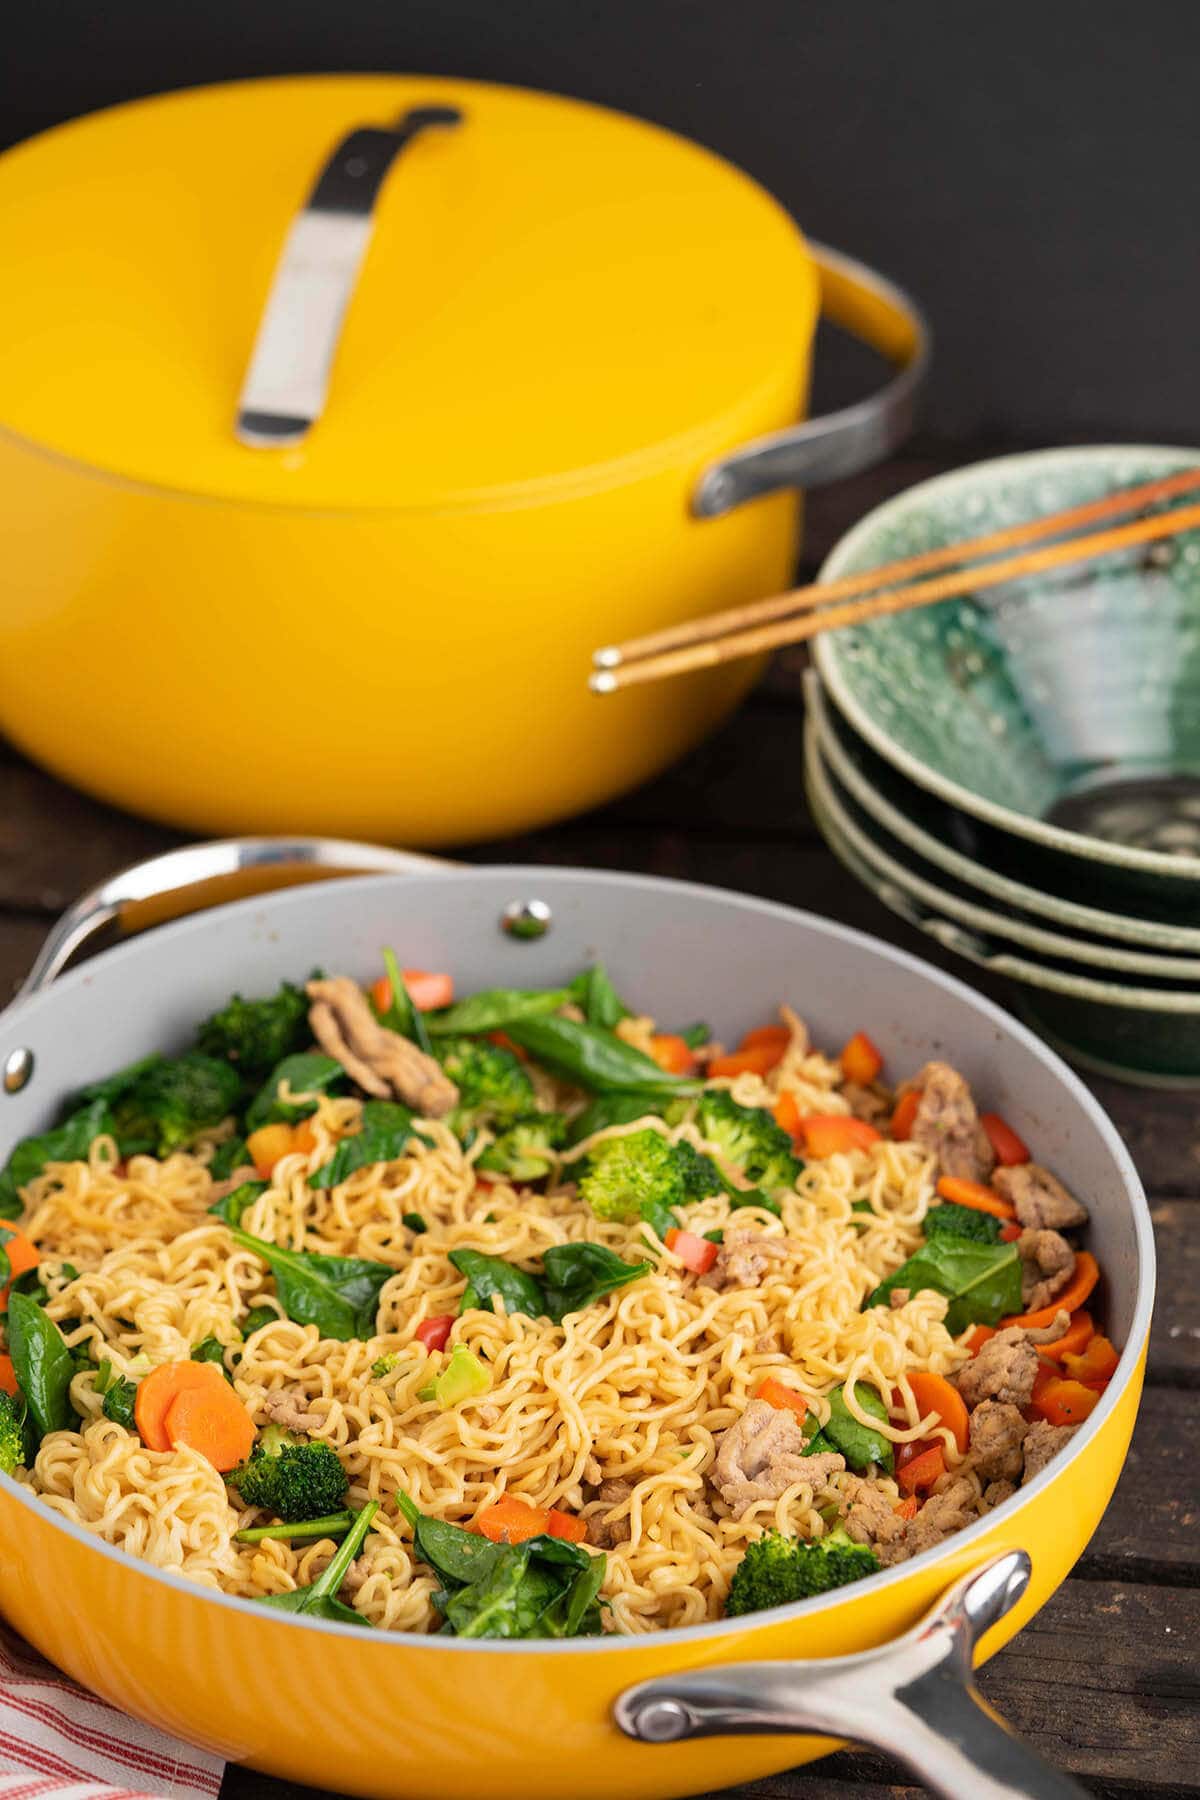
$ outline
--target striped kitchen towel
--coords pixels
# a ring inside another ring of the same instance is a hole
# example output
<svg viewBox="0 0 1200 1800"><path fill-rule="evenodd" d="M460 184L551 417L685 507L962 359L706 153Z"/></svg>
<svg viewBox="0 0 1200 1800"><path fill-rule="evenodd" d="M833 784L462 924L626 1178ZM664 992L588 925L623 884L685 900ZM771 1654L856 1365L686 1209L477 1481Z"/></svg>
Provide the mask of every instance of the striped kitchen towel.
<svg viewBox="0 0 1200 1800"><path fill-rule="evenodd" d="M225 1764L221 1759L194 1748L124 1714L67 1679L6 1626L0 1622L0 1800L158 1800L217 1800Z"/></svg>

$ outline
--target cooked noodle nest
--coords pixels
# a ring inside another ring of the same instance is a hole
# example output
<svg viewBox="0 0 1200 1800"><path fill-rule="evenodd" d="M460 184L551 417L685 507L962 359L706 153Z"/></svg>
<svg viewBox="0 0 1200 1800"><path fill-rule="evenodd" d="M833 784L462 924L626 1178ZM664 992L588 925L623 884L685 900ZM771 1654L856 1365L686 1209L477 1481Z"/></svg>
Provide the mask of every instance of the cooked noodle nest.
<svg viewBox="0 0 1200 1800"><path fill-rule="evenodd" d="M925 1291L895 1310L860 1311L864 1297L917 1247L933 1188L932 1160L913 1144L889 1141L807 1165L778 1217L716 1195L689 1208L688 1229L699 1234L734 1223L786 1240L788 1253L754 1288L718 1290L689 1274L643 1223L602 1223L576 1200L568 1155L546 1193L477 1180L473 1165L487 1134L466 1153L450 1130L432 1122L402 1160L361 1169L336 1189L309 1189L305 1176L329 1160L334 1140L359 1124L358 1100L322 1097L313 1119L315 1149L285 1157L241 1220L245 1232L292 1248L373 1259L396 1268L381 1292L376 1338L342 1343L280 1316L243 1342L236 1320L274 1296L270 1271L209 1212L215 1189L206 1166L217 1138L161 1161L136 1155L123 1170L111 1140L97 1139L87 1162L50 1165L29 1188L25 1225L42 1249L49 1310L71 1344L133 1376L213 1335L241 1357L233 1366L235 1390L262 1424L269 1395L285 1395L341 1454L351 1479L348 1505L385 1501L344 1593L372 1624L399 1631L435 1629L437 1578L417 1559L392 1497L403 1489L425 1513L464 1524L505 1492L581 1514L613 1541L603 1590L611 1629L631 1633L716 1619L745 1546L766 1527L818 1537L844 1476L816 1488L803 1481L734 1520L706 1482L720 1432L735 1422L764 1375L783 1373L823 1421L831 1389L859 1379L904 1402L906 1426L862 1420L896 1441L935 1436L958 1461L951 1433L935 1426L922 1433L905 1374L956 1369L967 1354L944 1329L945 1300ZM310 1582L334 1551L331 1541L237 1543L234 1532L268 1518L240 1506L220 1475L192 1450L153 1451L103 1415L94 1371L78 1372L71 1387L82 1427L48 1435L26 1480L52 1508L129 1553L224 1592L255 1597ZM550 1245L592 1239L653 1271L553 1326L548 1320L470 1310L450 1336L487 1362L491 1391L444 1411L418 1394L430 1379L431 1360L413 1333L424 1319L457 1311L464 1285L447 1252L469 1246L533 1268ZM758 1076L740 1075L731 1090L743 1104L770 1105L789 1088L804 1111L846 1112L837 1065L809 1052L800 1032L768 1087ZM598 1483L620 1478L633 1488L618 1504L596 1497ZM429 1229L415 1236L402 1217L416 1211ZM634 1042L649 1021L632 1020L621 1031ZM378 1376L373 1366L395 1352L395 1366ZM603 1135L663 1122L651 1118Z"/></svg>

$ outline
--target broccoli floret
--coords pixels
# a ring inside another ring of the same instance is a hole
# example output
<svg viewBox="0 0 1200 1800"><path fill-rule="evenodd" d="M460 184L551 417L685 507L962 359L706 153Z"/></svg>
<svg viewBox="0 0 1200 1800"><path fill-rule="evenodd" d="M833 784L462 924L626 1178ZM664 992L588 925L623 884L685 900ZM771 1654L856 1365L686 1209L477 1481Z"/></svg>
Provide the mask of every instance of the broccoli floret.
<svg viewBox="0 0 1200 1800"><path fill-rule="evenodd" d="M435 1053L449 1079L459 1088L459 1102L448 1116L448 1123L459 1136L482 1124L504 1128L537 1110L533 1084L518 1058L511 1052L482 1038L450 1037L435 1041Z"/></svg>
<svg viewBox="0 0 1200 1800"><path fill-rule="evenodd" d="M750 1544L734 1572L725 1610L729 1617L790 1603L828 1591L877 1572L881 1566L878 1557L869 1547L855 1543L840 1526L822 1538L811 1541L789 1538L773 1530Z"/></svg>
<svg viewBox="0 0 1200 1800"><path fill-rule="evenodd" d="M751 1182L767 1191L792 1188L802 1166L793 1153L791 1139L766 1109L740 1106L724 1089L706 1089L698 1098L697 1123L701 1136L715 1147L723 1157L739 1167Z"/></svg>
<svg viewBox="0 0 1200 1800"><path fill-rule="evenodd" d="M930 1209L922 1223L927 1240L942 1236L964 1239L983 1244L994 1244L1000 1241L1001 1221L988 1213L954 1203L945 1202L937 1204Z"/></svg>
<svg viewBox="0 0 1200 1800"><path fill-rule="evenodd" d="M477 1163L478 1168L507 1176L513 1181L532 1182L550 1174L556 1160L548 1153L564 1146L568 1122L561 1113L544 1112L519 1120L484 1150Z"/></svg>
<svg viewBox="0 0 1200 1800"><path fill-rule="evenodd" d="M586 1202L596 1217L607 1220L628 1220L644 1215L644 1208L675 1207L689 1200L684 1159L677 1154L677 1147L650 1126L623 1137L603 1140L584 1158L578 1177L580 1198Z"/></svg>
<svg viewBox="0 0 1200 1800"><path fill-rule="evenodd" d="M720 1173L712 1159L699 1152L687 1139L680 1139L674 1146L683 1178L685 1189L685 1198L689 1201L695 1201L721 1191L724 1186Z"/></svg>
<svg viewBox="0 0 1200 1800"><path fill-rule="evenodd" d="M296 1523L337 1513L342 1505L349 1483L345 1470L335 1450L326 1442L303 1439L271 1425L263 1431L248 1460L231 1471L226 1480L237 1489L245 1505L267 1510L285 1522Z"/></svg>
<svg viewBox="0 0 1200 1800"><path fill-rule="evenodd" d="M219 1123L236 1107L242 1090L238 1074L228 1063L197 1052L154 1064L111 1107L118 1144L125 1156L139 1150L150 1150L161 1157L189 1144L200 1132Z"/></svg>
<svg viewBox="0 0 1200 1800"><path fill-rule="evenodd" d="M11 1475L17 1467L23 1465L26 1459L25 1428L26 1404L22 1398L0 1389L0 1472Z"/></svg>
<svg viewBox="0 0 1200 1800"><path fill-rule="evenodd" d="M303 990L284 981L276 995L248 1001L236 993L226 1005L203 1022L197 1031L196 1047L207 1055L234 1063L247 1086L259 1085L277 1064L291 1053L302 1049L312 1040L307 1021L309 1002Z"/></svg>

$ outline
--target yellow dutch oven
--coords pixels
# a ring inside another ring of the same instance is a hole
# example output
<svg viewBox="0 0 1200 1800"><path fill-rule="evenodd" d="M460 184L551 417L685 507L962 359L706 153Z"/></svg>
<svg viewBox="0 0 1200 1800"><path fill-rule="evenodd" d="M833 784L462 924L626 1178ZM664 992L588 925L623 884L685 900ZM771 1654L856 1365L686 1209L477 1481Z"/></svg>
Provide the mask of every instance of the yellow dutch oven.
<svg viewBox="0 0 1200 1800"><path fill-rule="evenodd" d="M426 844L509 833L601 801L666 765L734 704L756 671L744 663L602 704L584 686L594 646L783 587L795 554L799 489L878 460L906 431L927 348L920 316L900 292L846 259L808 245L782 207L745 175L700 147L656 127L570 100L463 81L343 75L247 82L138 101L50 131L0 158L0 220L10 276L0 289L0 519L6 558L0 617L0 725L27 751L88 790L159 818L208 829L328 830ZM821 310L883 351L896 368L884 391L848 411L802 425L814 328Z"/></svg>
<svg viewBox="0 0 1200 1800"><path fill-rule="evenodd" d="M642 877L538 868L443 869L360 845L248 841L190 847L116 877L72 909L45 948L20 1000L0 1016L0 1160L18 1137L46 1126L63 1094L153 1048L169 1049L230 991L260 992L314 964L364 974L389 940L423 966L452 968L463 987L555 985L599 948L622 986L660 1017L690 1016L702 967L705 1011L726 1038L767 1014L785 991L804 1011L818 1041L841 1041L869 998L871 1032L897 1067L945 1053L1032 1139L1092 1210L1089 1238L1104 1271L1103 1319L1124 1353L1103 1399L1072 1441L1030 1485L940 1546L856 1586L758 1615L635 1637L505 1643L374 1631L273 1613L134 1560L58 1514L11 1477L0 1476L0 1610L49 1657L117 1705L234 1759L342 1792L417 1800L547 1800L654 1800L754 1779L821 1754L847 1735L880 1745L953 1800L1064 1800L1083 1791L1041 1764L977 1700L970 1669L1018 1630L1069 1571L1101 1517L1127 1450L1140 1393L1154 1284L1153 1238L1146 1204L1124 1144L1083 1084L1032 1034L956 981L900 952L815 916L705 888ZM127 928L244 891L254 896L163 925L55 980L66 958L103 922ZM373 867L392 872L262 895L264 883Z"/></svg>

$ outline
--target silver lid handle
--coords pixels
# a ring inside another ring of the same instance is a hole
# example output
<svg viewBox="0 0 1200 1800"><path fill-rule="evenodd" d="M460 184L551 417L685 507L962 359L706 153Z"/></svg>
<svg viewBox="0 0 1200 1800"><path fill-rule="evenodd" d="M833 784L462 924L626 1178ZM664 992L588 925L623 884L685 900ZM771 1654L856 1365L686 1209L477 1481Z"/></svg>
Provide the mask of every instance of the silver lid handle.
<svg viewBox="0 0 1200 1800"><path fill-rule="evenodd" d="M1017 1603L1027 1584L1032 1564L1023 1550L993 1559L951 1588L916 1627L890 1644L854 1655L822 1660L733 1665L645 1682L622 1693L614 1708L616 1724L629 1736L650 1744L724 1734L814 1734L850 1738L876 1747L895 1757L945 1800L1086 1800L1086 1790L1044 1762L987 1708L973 1682L973 1649L981 1636Z"/></svg>
<svg viewBox="0 0 1200 1800"><path fill-rule="evenodd" d="M432 127L456 127L464 116L452 106L430 106L411 109L391 128L362 127L342 139L325 165L304 208L288 232L264 310L239 401L236 435L243 444L254 448L281 448L301 441L323 412L343 321L371 235L375 204L395 157L418 135Z"/></svg>

